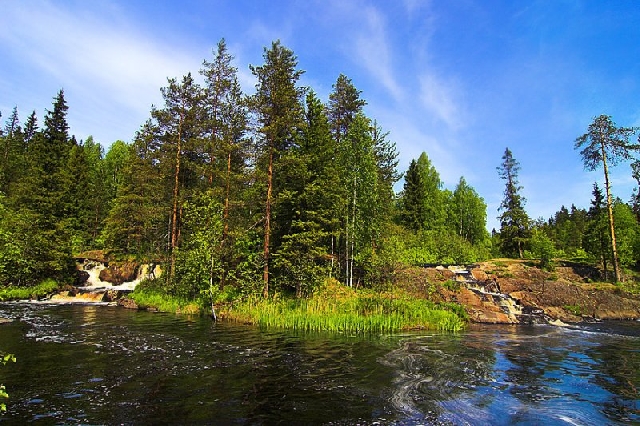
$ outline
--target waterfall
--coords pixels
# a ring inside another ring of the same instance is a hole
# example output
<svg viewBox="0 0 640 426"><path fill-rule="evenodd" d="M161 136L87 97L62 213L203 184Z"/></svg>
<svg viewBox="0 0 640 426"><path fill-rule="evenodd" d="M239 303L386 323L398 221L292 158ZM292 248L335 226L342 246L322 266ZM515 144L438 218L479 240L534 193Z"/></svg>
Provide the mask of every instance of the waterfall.
<svg viewBox="0 0 640 426"><path fill-rule="evenodd" d="M549 319L542 309L522 305L519 300L506 293L502 293L498 281L495 279L482 282L476 279L469 269L455 266L451 266L447 269L454 273L455 279L458 282L464 283L465 287L479 296L484 301L490 302L499 307L503 313L507 315L516 322L525 324L542 323L549 323Z"/></svg>
<svg viewBox="0 0 640 426"><path fill-rule="evenodd" d="M135 279L131 281L124 282L118 285L100 279L100 273L108 267L104 262L86 259L78 268L87 273L88 277L85 283L79 289L88 291L103 290L112 290L133 291L138 284L143 280L158 277L160 276L161 272L160 266L155 264L143 264L138 267Z"/></svg>

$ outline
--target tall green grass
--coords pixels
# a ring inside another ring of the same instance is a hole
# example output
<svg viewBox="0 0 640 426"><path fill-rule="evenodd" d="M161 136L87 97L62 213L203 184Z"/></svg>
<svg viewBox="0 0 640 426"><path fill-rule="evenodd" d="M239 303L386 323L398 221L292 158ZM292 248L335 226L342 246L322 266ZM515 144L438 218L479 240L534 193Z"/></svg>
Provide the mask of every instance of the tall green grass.
<svg viewBox="0 0 640 426"><path fill-rule="evenodd" d="M143 289L137 289L128 295L129 298L135 301L139 308L143 309L154 310L171 313L194 314L198 314L202 313L202 303L197 300L189 300L153 290Z"/></svg>
<svg viewBox="0 0 640 426"><path fill-rule="evenodd" d="M10 286L0 289L0 301L16 300L33 299L37 299L48 295L58 290L60 285L54 280L48 279L35 286L29 287L22 287Z"/></svg>
<svg viewBox="0 0 640 426"><path fill-rule="evenodd" d="M230 319L269 328L279 328L306 331L329 331L349 334L386 333L414 329L423 329L454 332L463 329L466 324L466 315L463 309L452 308L452 306L439 306L427 300L413 298L406 294L381 294L368 291L351 292L343 286L340 294L331 294L332 291L322 291L308 299L280 299L276 297L268 300L255 298L236 305L224 315Z"/></svg>

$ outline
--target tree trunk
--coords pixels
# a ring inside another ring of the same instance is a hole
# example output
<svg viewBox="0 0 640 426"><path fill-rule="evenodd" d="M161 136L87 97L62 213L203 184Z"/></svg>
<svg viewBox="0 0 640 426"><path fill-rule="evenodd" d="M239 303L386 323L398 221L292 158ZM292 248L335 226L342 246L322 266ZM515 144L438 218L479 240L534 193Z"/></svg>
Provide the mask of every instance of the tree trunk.
<svg viewBox="0 0 640 426"><path fill-rule="evenodd" d="M171 252L170 265L170 277L172 281L175 273L176 248L178 244L178 212L179 204L178 200L179 192L179 179L181 156L182 141L181 134L182 122L183 118L181 114L178 129L178 135L176 153L176 162L174 179L173 200L171 223L171 239L170 248Z"/></svg>
<svg viewBox="0 0 640 426"><path fill-rule="evenodd" d="M265 212L264 250L264 263L263 278L264 282L263 295L267 299L269 292L269 263L270 227L271 206L272 188L273 164L273 148L270 146L267 180L267 194Z"/></svg>
<svg viewBox="0 0 640 426"><path fill-rule="evenodd" d="M352 225L353 229L351 241L351 251L348 265L349 271L349 287L353 287L353 273L354 253L355 249L356 225L356 202L357 204L356 198L357 194L356 187L356 178L354 175L353 190L353 194L352 217Z"/></svg>
<svg viewBox="0 0 640 426"><path fill-rule="evenodd" d="M229 226L229 205L230 191L231 169L231 151L228 153L227 164L226 183L224 208L223 209L223 232L220 245L223 259L226 259L226 245L228 236ZM225 264L222 270L222 275L219 288L223 290L225 285L227 268Z"/></svg>
<svg viewBox="0 0 640 426"><path fill-rule="evenodd" d="M612 200L610 190L610 185L606 157L606 153L604 148L604 144L601 144L603 165L605 181L605 186L607 202L607 207L611 240L613 260L614 274L615 282L621 281L621 277L616 243L613 214L612 205Z"/></svg>

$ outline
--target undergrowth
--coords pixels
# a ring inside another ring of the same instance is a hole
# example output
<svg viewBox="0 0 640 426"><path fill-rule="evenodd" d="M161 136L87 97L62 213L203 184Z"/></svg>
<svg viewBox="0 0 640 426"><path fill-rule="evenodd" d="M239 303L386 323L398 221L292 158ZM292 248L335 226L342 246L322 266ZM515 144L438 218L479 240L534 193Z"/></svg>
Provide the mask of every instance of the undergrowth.
<svg viewBox="0 0 640 426"><path fill-rule="evenodd" d="M48 295L58 290L60 285L54 280L48 279L35 286L29 287L24 287L10 286L0 289L0 301L16 300L33 299L37 299Z"/></svg>
<svg viewBox="0 0 640 426"><path fill-rule="evenodd" d="M446 304L438 305L425 299L418 299L400 291L381 293L364 290L357 291L334 282L329 282L307 299L293 299L276 296L269 299L255 297L234 305L223 314L228 319L269 328L279 328L306 331L327 331L351 334L374 333L384 333L415 329L423 329L454 332L463 329L466 324L466 313L463 308L455 304Z"/></svg>

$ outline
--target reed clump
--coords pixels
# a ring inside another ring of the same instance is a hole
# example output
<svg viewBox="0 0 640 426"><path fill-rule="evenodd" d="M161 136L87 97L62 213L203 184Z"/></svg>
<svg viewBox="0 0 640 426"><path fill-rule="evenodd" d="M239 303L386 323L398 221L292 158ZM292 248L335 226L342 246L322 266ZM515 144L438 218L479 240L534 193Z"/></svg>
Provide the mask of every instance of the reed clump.
<svg viewBox="0 0 640 426"><path fill-rule="evenodd" d="M348 334L387 333L415 329L421 329L454 332L463 329L466 324L466 315L463 309L458 309L448 305L438 305L425 299L418 299L402 292L381 293L365 290L357 291L334 282L329 282L307 299L292 299L275 296L269 299L251 298L239 304L234 304L233 308L224 314L227 319L253 324L268 328L279 328L306 331L328 331Z"/></svg>

